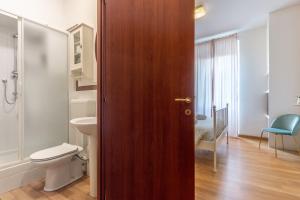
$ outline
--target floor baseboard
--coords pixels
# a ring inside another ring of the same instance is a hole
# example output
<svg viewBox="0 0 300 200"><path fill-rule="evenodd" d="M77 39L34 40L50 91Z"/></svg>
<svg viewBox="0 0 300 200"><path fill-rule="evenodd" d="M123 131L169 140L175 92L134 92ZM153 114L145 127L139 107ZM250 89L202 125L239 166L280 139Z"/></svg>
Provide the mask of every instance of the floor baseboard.
<svg viewBox="0 0 300 200"><path fill-rule="evenodd" d="M239 138L254 139L258 140L261 138L259 136L247 135L243 134L239 134L238 136ZM268 141L268 138L264 137L263 136L262 140L267 141Z"/></svg>

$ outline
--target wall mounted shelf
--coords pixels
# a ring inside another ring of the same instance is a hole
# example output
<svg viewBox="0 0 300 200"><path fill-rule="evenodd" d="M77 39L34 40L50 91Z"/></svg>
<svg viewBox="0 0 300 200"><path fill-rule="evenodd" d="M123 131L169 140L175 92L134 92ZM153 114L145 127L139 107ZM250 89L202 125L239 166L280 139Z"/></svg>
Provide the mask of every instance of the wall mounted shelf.
<svg viewBox="0 0 300 200"><path fill-rule="evenodd" d="M70 70L74 79L79 79L92 80L93 78L93 68L94 62L93 58L94 52L93 53L94 45L93 39L94 37L94 33L93 28L83 23L81 24L73 27L70 31L70 58L71 58L70 62L71 66L70 65Z"/></svg>

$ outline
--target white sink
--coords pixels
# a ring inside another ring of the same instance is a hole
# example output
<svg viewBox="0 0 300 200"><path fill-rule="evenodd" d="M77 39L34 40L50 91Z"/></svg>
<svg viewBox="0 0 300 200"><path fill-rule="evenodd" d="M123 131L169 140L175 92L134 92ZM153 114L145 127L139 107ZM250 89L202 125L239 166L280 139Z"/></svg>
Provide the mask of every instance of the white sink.
<svg viewBox="0 0 300 200"><path fill-rule="evenodd" d="M70 124L80 132L88 136L89 144L89 162L90 182L90 194L92 197L96 197L97 191L97 118L95 117L85 117L81 118L71 119Z"/></svg>
<svg viewBox="0 0 300 200"><path fill-rule="evenodd" d="M96 117L82 117L84 118L79 118L73 119L70 121L71 125L78 129L78 130L82 133L89 136L94 135L96 135L97 131L97 121Z"/></svg>

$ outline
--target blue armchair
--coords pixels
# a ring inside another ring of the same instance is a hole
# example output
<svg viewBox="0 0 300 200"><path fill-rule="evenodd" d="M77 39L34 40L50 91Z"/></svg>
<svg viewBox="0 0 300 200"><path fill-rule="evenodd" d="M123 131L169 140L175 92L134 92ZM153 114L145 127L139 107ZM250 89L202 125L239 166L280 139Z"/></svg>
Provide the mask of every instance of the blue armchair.
<svg viewBox="0 0 300 200"><path fill-rule="evenodd" d="M300 154L300 147L297 140L295 136L300 130L300 116L298 115L293 114L289 114L287 115L282 115L275 119L271 126L271 128L266 128L262 130L259 145L259 149L261 145L261 141L264 133L267 132L271 133L275 135L275 157L277 157L277 136L281 134L283 148L284 150L283 137L284 136L292 136L299 151Z"/></svg>

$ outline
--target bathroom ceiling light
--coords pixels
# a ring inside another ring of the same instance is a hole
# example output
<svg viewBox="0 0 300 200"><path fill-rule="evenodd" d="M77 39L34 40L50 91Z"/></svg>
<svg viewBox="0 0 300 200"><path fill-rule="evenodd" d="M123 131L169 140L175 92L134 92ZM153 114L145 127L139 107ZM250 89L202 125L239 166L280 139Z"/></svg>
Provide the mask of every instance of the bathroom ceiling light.
<svg viewBox="0 0 300 200"><path fill-rule="evenodd" d="M195 10L195 19L198 19L206 15L206 11L203 5L200 5L196 7Z"/></svg>

